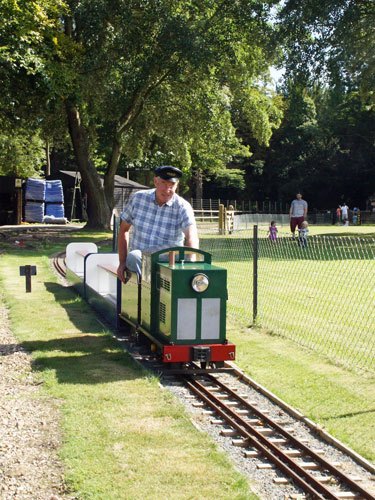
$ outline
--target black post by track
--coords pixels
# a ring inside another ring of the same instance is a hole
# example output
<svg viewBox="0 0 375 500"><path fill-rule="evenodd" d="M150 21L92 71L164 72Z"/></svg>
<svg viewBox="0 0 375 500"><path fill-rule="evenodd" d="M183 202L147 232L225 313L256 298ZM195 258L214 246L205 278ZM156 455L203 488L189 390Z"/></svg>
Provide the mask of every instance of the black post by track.
<svg viewBox="0 0 375 500"><path fill-rule="evenodd" d="M26 280L26 293L30 293L31 291L31 276L37 275L36 266L28 265L24 265L26 266L20 266L20 276L25 276Z"/></svg>
<svg viewBox="0 0 375 500"><path fill-rule="evenodd" d="M118 237L120 224L121 222L120 217L115 215L113 218L113 231L112 246L112 250L113 252L117 252L118 248Z"/></svg>

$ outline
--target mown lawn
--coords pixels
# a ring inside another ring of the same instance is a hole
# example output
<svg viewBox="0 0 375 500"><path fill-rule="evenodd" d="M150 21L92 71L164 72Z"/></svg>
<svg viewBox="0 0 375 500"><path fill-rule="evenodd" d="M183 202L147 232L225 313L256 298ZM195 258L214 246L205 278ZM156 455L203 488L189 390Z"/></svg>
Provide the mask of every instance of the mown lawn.
<svg viewBox="0 0 375 500"><path fill-rule="evenodd" d="M49 265L49 255L63 248L66 244L48 242L35 249L15 249L10 246L0 258L0 277L4 298L10 310L13 331L26 348L31 350L47 394L60 399L64 440L61 456L65 463L69 486L82 499L184 499L255 499L246 480L233 469L226 456L216 449L208 437L201 435L191 424L184 411L171 395L159 387L157 379L141 370L121 349L95 318L91 310L79 297L59 284ZM247 328L250 321L244 319L239 323L228 319L228 338L237 344L237 363L253 378L375 464L375 376L360 375L332 363L324 356L320 356L280 336L272 335L261 329L256 330ZM235 281L229 272L230 312L237 305L231 298L235 292L242 298L252 284L247 273L253 262L242 262L239 255L232 264L237 271ZM37 264L38 275L33 278L33 292L25 295L25 280L19 276L19 265ZM70 240L102 240L106 235L81 232L69 236ZM282 291L274 290L271 303L284 294L284 280L280 279ZM251 318L252 305L250 300L245 310L247 318ZM215 264L223 264L226 259L222 256ZM276 317L281 316L276 306Z"/></svg>
<svg viewBox="0 0 375 500"><path fill-rule="evenodd" d="M59 283L50 266L48 256L66 245L45 243L39 245L33 241L33 248L15 249L9 246L0 258L0 279L3 298L10 312L12 330L19 341L32 355L46 394L55 398L60 402L63 443L61 457L65 465L67 482L73 493L80 499L107 500L213 499L254 500L258 497L251 492L248 480L236 471L225 454L216 448L208 436L201 434L191 423L183 408L170 393L160 387L158 379L137 366L98 321L89 306L73 292ZM32 292L25 294L25 278L19 276L19 265L37 265L37 276L32 277ZM102 239L104 235L82 233L73 239Z"/></svg>
<svg viewBox="0 0 375 500"><path fill-rule="evenodd" d="M375 297L373 293L375 286L375 240L371 234L367 237L350 235L346 236L316 235L308 238L306 249L299 248L297 242L283 236L274 244L268 240L266 232L260 230L258 239L257 298L257 308L256 325L295 341L349 367L375 373ZM228 313L236 320L248 325L253 324L253 238L238 235L234 237L205 235L201 242L203 248L213 253L213 262L228 269Z"/></svg>

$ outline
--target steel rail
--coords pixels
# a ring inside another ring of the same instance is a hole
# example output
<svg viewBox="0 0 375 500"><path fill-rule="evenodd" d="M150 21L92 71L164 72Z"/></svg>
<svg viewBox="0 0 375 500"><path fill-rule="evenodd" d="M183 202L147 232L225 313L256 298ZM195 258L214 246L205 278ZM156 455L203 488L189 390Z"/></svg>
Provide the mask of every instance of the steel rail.
<svg viewBox="0 0 375 500"><path fill-rule="evenodd" d="M294 462L283 454L281 455L280 450L274 445L267 440L257 431L249 426L247 422L235 412L212 394L202 386L195 380L193 381L186 381L187 386L196 394L231 426L235 429L251 444L255 447L266 457L288 476L294 480L296 484L302 488L304 492L314 495L314 498L323 500L326 498L319 493L326 493L326 488L321 492L322 485L313 478L315 483L316 489L307 480L311 477L306 471L302 471L299 475L295 470L296 463L292 463L292 468L287 465L287 462ZM339 499L330 492L329 498L335 500Z"/></svg>
<svg viewBox="0 0 375 500"><path fill-rule="evenodd" d="M65 278L66 276L66 272L65 255L65 251L64 251L57 254L53 257L53 264L55 269L61 276ZM62 260L63 261L63 265L59 262Z"/></svg>
<svg viewBox="0 0 375 500"><path fill-rule="evenodd" d="M373 475L375 474L375 466L360 455L334 437L314 422L279 398L253 379L241 369L232 362L225 362L225 366L231 367L234 369L234 373L238 378L284 410L290 415L305 425L322 438L325 442L329 443L349 457L351 457L356 463L360 465Z"/></svg>
<svg viewBox="0 0 375 500"><path fill-rule="evenodd" d="M216 412L231 426L236 430L265 456L268 458L299 486L303 489L305 493L311 494L315 499L326 499L339 500L340 497L336 495L278 447L270 441L255 429L244 419L212 393L198 381L188 376L185 381L186 385L195 393L210 407ZM367 500L374 500L374 497L350 480L348 486L361 494ZM311 450L300 443L293 437L295 443L307 450L307 454L311 457ZM330 471L337 476L337 472L343 474L331 465ZM243 400L248 409L254 409L247 401ZM289 439L292 436L282 429L284 435ZM243 399L235 393L235 397L239 400ZM257 409L258 416L264 417ZM216 384L218 382L213 376ZM229 389L230 393L234 392ZM224 386L226 391L228 388Z"/></svg>
<svg viewBox="0 0 375 500"><path fill-rule="evenodd" d="M263 420L278 433L285 437L294 445L298 447L322 466L337 477L348 486L362 495L367 500L374 500L375 497L365 490L349 477L326 460L323 457L312 450L306 445L289 433L281 426L260 411L243 398L237 394L224 384L214 377L207 375L207 377L216 383L220 387L227 392L244 406Z"/></svg>

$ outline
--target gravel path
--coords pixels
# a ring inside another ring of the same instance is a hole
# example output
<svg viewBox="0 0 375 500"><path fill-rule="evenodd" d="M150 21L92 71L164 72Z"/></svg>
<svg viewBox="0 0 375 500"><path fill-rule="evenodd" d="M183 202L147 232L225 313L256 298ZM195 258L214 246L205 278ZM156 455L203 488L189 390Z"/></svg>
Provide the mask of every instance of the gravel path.
<svg viewBox="0 0 375 500"><path fill-rule="evenodd" d="M6 308L0 302L0 496L1 500L74 500L66 492L63 467L58 458L58 452L60 445L59 414L58 401L47 398L43 392L36 376L31 370L31 356L18 344L11 332Z"/></svg>

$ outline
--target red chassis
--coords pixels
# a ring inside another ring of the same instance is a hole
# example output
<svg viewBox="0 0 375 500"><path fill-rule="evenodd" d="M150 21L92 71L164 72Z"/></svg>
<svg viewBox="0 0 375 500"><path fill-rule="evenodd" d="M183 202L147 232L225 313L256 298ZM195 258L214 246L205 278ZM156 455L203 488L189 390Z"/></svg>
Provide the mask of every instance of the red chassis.
<svg viewBox="0 0 375 500"><path fill-rule="evenodd" d="M162 349L163 359L163 363L188 363L192 361L192 349L198 346L194 345L164 345ZM210 362L229 361L235 361L235 344L229 342L226 344L208 344L203 347L210 347Z"/></svg>

